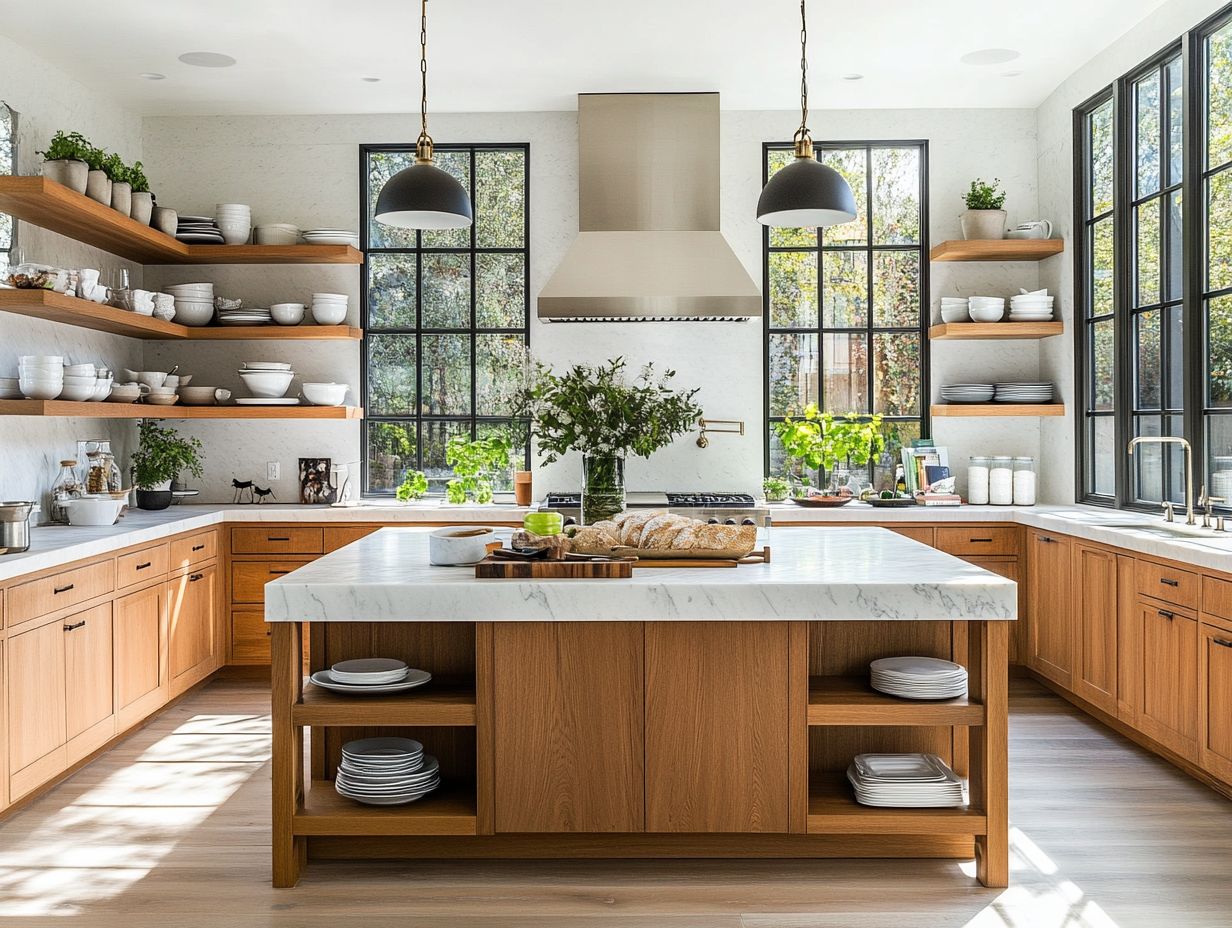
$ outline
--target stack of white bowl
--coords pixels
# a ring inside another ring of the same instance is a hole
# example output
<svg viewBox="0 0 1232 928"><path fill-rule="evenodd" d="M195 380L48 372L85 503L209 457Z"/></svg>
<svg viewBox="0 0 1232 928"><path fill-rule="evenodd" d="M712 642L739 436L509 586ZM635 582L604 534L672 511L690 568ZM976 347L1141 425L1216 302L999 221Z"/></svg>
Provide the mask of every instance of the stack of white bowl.
<svg viewBox="0 0 1232 928"><path fill-rule="evenodd" d="M1054 297L1048 295L1048 291L1046 289L1032 292L1023 291L1011 298L1009 320L1026 322L1035 321L1050 321L1053 317L1053 309Z"/></svg>
<svg viewBox="0 0 1232 928"><path fill-rule="evenodd" d="M19 389L27 399L49 400L58 398L64 389L65 370L62 356L22 356L19 360Z"/></svg>
<svg viewBox="0 0 1232 928"><path fill-rule="evenodd" d="M300 234L297 226L287 223L265 223L255 227L255 244L260 245L284 246L297 244Z"/></svg>
<svg viewBox="0 0 1232 928"><path fill-rule="evenodd" d="M315 323L323 325L338 325L344 322L347 314L348 298L347 294L329 293L314 293L311 309Z"/></svg>
<svg viewBox="0 0 1232 928"><path fill-rule="evenodd" d="M969 321L969 302L967 298L949 297L941 297L941 315L944 323L955 323Z"/></svg>
<svg viewBox="0 0 1232 928"><path fill-rule="evenodd" d="M63 387L59 399L76 402L95 401L103 399L110 393L112 379L110 373L100 374L93 364L85 363L63 366Z"/></svg>
<svg viewBox="0 0 1232 928"><path fill-rule="evenodd" d="M230 245L245 244L248 240L252 230L250 206L243 204L217 204L216 209L216 225L222 234L225 244Z"/></svg>
<svg viewBox="0 0 1232 928"><path fill-rule="evenodd" d="M973 321L986 323L997 322L1003 318L1005 311L1005 299L1000 297L972 296L969 300L969 314Z"/></svg>
<svg viewBox="0 0 1232 928"><path fill-rule="evenodd" d="M285 396L295 375L290 364L279 362L257 361L245 361L238 373L245 386L255 399L279 399Z"/></svg>
<svg viewBox="0 0 1232 928"><path fill-rule="evenodd" d="M186 283L166 286L165 290L174 297L175 312L173 319L180 324L197 327L208 325L213 319L215 311L213 283Z"/></svg>

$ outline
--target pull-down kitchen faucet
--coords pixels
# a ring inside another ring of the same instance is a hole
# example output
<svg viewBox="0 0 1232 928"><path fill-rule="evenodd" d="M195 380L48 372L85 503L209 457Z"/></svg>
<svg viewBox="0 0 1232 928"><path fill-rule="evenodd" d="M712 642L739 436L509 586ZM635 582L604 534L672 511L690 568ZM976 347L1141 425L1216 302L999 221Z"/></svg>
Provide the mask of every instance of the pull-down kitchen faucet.
<svg viewBox="0 0 1232 928"><path fill-rule="evenodd" d="M1187 513L1186 524L1191 526L1196 524L1194 504L1193 483L1192 449L1188 441L1182 437L1164 436L1137 436L1130 441L1128 447L1128 453L1132 458L1136 445L1146 443L1169 444L1180 444L1184 450L1185 456L1186 480L1185 500ZM1170 522L1172 518L1172 503L1164 500L1165 519Z"/></svg>

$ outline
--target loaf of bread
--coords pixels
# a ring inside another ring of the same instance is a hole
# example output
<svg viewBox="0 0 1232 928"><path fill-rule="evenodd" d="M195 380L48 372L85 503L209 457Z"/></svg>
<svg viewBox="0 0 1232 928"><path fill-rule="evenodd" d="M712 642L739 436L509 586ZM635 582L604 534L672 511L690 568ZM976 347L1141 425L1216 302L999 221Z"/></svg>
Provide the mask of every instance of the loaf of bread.
<svg viewBox="0 0 1232 928"><path fill-rule="evenodd" d="M752 551L756 544L757 528L751 525L718 525L667 512L639 510L620 514L613 519L577 529L572 535L572 549L581 553L606 553L617 547L635 548L648 551L713 551L734 552L741 556Z"/></svg>

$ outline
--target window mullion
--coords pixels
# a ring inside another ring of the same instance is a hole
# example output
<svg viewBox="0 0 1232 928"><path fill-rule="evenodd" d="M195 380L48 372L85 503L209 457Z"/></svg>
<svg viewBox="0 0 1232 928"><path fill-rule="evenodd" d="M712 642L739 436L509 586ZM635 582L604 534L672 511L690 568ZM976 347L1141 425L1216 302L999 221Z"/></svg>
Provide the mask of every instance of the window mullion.
<svg viewBox="0 0 1232 928"><path fill-rule="evenodd" d="M1136 268L1131 247L1133 228L1133 210L1127 206L1133 199L1133 178L1135 168L1132 93L1132 83L1123 76L1114 86L1113 123L1114 179L1113 256L1114 332L1115 351L1113 364L1115 421L1113 451L1117 506L1124 509L1136 496L1136 486L1130 458L1126 452L1133 430L1133 383L1136 366L1136 350L1133 342L1132 285Z"/></svg>
<svg viewBox="0 0 1232 928"><path fill-rule="evenodd" d="M1205 282L1206 251L1203 232L1206 212L1202 193L1205 146L1202 140L1206 127L1204 108L1205 92L1205 73L1201 32L1194 30L1187 34L1182 43L1181 56L1181 82L1184 96L1182 138L1182 251L1183 255L1182 298L1184 432L1192 447L1196 484L1208 485L1208 457L1205 425L1206 387L1208 368L1205 349L1205 326L1202 293Z"/></svg>

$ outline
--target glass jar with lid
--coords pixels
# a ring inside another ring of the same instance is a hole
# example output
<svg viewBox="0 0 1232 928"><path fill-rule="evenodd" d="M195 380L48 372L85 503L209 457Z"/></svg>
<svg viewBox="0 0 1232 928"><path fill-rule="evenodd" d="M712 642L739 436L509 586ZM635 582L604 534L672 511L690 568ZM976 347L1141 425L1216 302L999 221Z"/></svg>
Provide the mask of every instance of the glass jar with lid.
<svg viewBox="0 0 1232 928"><path fill-rule="evenodd" d="M1008 456L996 456L991 459L989 474L989 504L994 505L1013 505L1013 459Z"/></svg>
<svg viewBox="0 0 1232 928"><path fill-rule="evenodd" d="M50 521L57 524L69 524L66 501L81 496L86 490L78 473L76 460L67 459L60 461L60 469L51 487L51 503L48 516Z"/></svg>
<svg viewBox="0 0 1232 928"><path fill-rule="evenodd" d="M1013 504L1026 506L1035 505L1037 496L1037 474L1034 459L1030 457L1014 457L1013 462Z"/></svg>
<svg viewBox="0 0 1232 928"><path fill-rule="evenodd" d="M990 458L983 456L970 456L967 474L967 485L968 503L974 505L986 505L989 501L989 482Z"/></svg>

